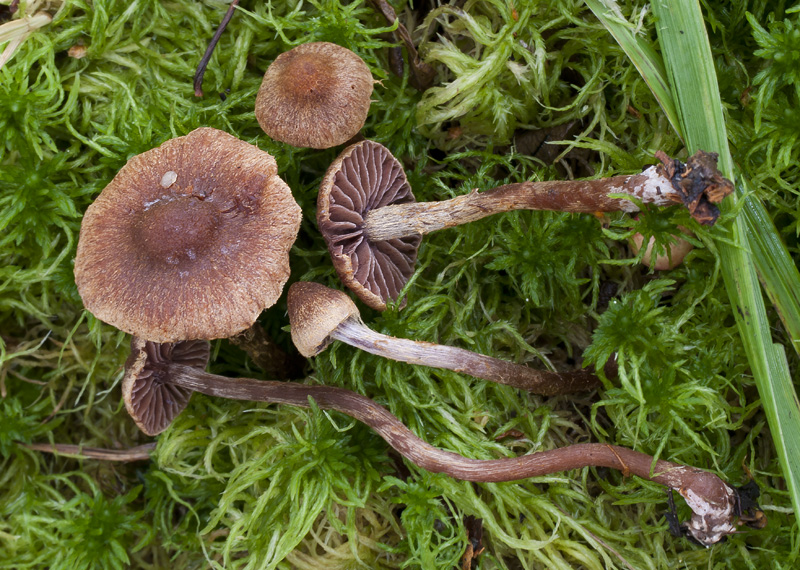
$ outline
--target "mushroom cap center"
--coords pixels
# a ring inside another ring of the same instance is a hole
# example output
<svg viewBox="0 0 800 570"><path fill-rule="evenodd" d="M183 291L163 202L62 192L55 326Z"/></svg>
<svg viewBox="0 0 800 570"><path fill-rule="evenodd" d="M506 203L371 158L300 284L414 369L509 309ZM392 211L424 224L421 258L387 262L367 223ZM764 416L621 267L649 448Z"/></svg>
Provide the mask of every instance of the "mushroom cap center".
<svg viewBox="0 0 800 570"><path fill-rule="evenodd" d="M207 249L214 240L221 216L219 211L213 202L186 195L158 201L143 211L136 227L139 242L147 253L155 260L170 265L175 265L193 261Z"/></svg>
<svg viewBox="0 0 800 570"><path fill-rule="evenodd" d="M291 65L285 69L282 80L289 97L301 100L318 99L326 96L326 90L335 84L336 79L331 65L325 65L317 53L300 53L294 55Z"/></svg>

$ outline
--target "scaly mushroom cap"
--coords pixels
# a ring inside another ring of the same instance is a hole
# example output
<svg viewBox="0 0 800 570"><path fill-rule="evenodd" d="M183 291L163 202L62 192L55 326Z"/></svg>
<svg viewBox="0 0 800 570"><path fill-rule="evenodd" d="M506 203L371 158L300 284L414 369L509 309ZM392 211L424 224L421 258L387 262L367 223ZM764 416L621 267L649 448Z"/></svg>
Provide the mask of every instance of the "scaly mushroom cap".
<svg viewBox="0 0 800 570"><path fill-rule="evenodd" d="M255 114L262 129L272 138L297 147L328 148L344 143L357 134L366 122L374 80L366 63L352 51L332 43L317 42L300 45L278 56L266 71L256 99Z"/></svg>
<svg viewBox="0 0 800 570"><path fill-rule="evenodd" d="M341 280L367 305L377 310L385 310L387 301L397 299L402 289L413 274L418 250L422 237L418 235L375 242L369 242L363 231L364 219L370 210L390 205L414 202L415 198L400 162L381 144L366 140L347 147L328 169L320 187L317 214L318 225L327 243L334 265Z"/></svg>
<svg viewBox="0 0 800 570"><path fill-rule="evenodd" d="M330 335L342 322L351 317L360 318L358 309L351 299L344 293L314 282L297 282L288 287L287 304L293 342L300 353L307 358L315 356L324 350L332 341Z"/></svg>
<svg viewBox="0 0 800 570"><path fill-rule="evenodd" d="M130 159L88 209L82 223L74 271L79 292L87 309L96 317L124 331L155 342L229 337L251 326L262 311L276 302L289 275L289 252L298 232L302 214L288 187L278 176L274 157L216 128L201 128Z"/></svg>
<svg viewBox="0 0 800 570"><path fill-rule="evenodd" d="M209 359L210 347L209 342L196 340L160 344L133 337L131 341L131 354L126 362L122 388L124 402L128 412L138 426L145 434L153 436L163 432L187 405L191 395L191 391L170 383L167 365L172 362L198 368L205 369Z"/></svg>

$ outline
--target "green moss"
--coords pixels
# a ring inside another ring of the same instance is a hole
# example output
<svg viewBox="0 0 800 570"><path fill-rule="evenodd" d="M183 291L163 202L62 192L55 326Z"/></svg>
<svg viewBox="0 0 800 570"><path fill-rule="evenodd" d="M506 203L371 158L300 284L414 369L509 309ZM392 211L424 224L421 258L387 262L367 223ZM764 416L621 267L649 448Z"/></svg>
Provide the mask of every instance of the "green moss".
<svg viewBox="0 0 800 570"><path fill-rule="evenodd" d="M130 157L199 126L219 127L272 153L305 214L300 236L292 252L292 280L309 279L340 287L314 219L318 183L337 150L294 149L265 137L254 118L253 103L264 68L283 50L309 40L334 41L359 53L379 80L364 133L402 157L419 200L436 200L512 181L560 177L559 168L509 146L515 134L575 122L580 136L562 149L585 149L596 175L636 172L660 149L677 156L682 148L634 67L582 2L535 3L470 0L431 9L400 2L394 6L439 74L435 86L421 94L388 71L389 26L367 4L340 0L243 1L210 62L202 98L194 98L191 80L200 56L227 6L219 1L64 0L50 25L29 37L0 72L0 523L0 567L281 568L447 568L457 566L467 542L465 516L482 518L485 548L479 568L789 568L796 564L798 533L723 286L711 235L676 209L604 217L517 211L426 236L405 309L362 313L368 325L386 334L450 344L541 368L558 368L617 359L620 375L595 396L541 398L458 374L386 361L337 343L314 360L307 382L349 387L379 401L430 443L474 458L510 457L580 441L608 441L715 470L739 485L748 469L762 486L770 525L703 550L666 533L664 488L594 468L506 484L471 484L424 472L398 459L373 432L339 414L194 397L188 409L162 437L151 462L118 465L42 455L17 444L36 440L123 448L145 442L118 401L127 338L82 311L71 265L83 211ZM798 19L780 3L722 2L706 10L736 160L763 197L798 257L796 79L788 66ZM660 276L638 264L626 241L636 231L665 247L680 225L693 231L695 248L685 264ZM214 343L214 371L257 377L258 369L226 341ZM290 348L283 299L260 319L281 345ZM622 14L652 35L650 15L622 2ZM66 51L80 43L87 56L75 60Z"/></svg>

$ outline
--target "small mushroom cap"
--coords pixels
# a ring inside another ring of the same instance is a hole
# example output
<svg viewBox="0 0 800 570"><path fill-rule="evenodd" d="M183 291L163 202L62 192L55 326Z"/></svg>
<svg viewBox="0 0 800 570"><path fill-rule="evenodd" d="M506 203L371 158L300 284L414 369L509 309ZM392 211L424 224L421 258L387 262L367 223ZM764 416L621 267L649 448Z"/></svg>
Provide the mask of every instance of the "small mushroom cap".
<svg viewBox="0 0 800 570"><path fill-rule="evenodd" d="M658 271L669 270L673 269L682 263L685 257L695 248L690 242L678 236L673 236L676 240L668 246L668 252L658 255L654 259L652 254L655 243L655 238L651 237L642 258L642 263ZM644 239L643 234L637 233L630 238L631 242L631 248L634 254L638 254L643 245ZM679 229L685 233L693 236L694 234L685 228L680 226Z"/></svg>
<svg viewBox="0 0 800 570"><path fill-rule="evenodd" d="M413 274L418 250L422 237L418 235L372 242L364 235L363 227L365 216L371 210L389 205L415 202L415 198L400 162L381 144L366 140L347 147L330 166L321 184L318 196L317 220L330 252L334 266L342 282L355 293L365 304L377 310L385 310L387 301L397 299L401 291Z"/></svg>
<svg viewBox="0 0 800 570"><path fill-rule="evenodd" d="M255 113L260 126L271 138L297 147L328 148L344 143L357 134L366 121L374 82L368 66L358 55L343 47L326 42L302 44L278 56L266 71L256 99Z"/></svg>
<svg viewBox="0 0 800 570"><path fill-rule="evenodd" d="M324 350L333 340L329 337L341 323L352 317L360 319L358 308L346 294L317 283L309 282L296 282L289 287L287 298L288 313L291 326L291 335L293 342L300 353L307 358L315 356Z"/></svg>
<svg viewBox="0 0 800 570"><path fill-rule="evenodd" d="M187 405L192 392L185 388L170 383L167 365L172 362L201 369L205 369L209 359L210 345L207 341L196 340L158 344L134 336L131 341L131 354L126 362L122 387L123 399L128 412L138 426L145 434L153 436L163 432Z"/></svg>
<svg viewBox="0 0 800 570"><path fill-rule="evenodd" d="M264 309L276 303L289 276L289 251L299 231L301 212L287 185L279 178L274 158L256 147L214 128L201 128L130 159L87 210L82 223L74 271L79 292L87 309L96 317L128 333L156 342L229 337L251 326Z"/></svg>

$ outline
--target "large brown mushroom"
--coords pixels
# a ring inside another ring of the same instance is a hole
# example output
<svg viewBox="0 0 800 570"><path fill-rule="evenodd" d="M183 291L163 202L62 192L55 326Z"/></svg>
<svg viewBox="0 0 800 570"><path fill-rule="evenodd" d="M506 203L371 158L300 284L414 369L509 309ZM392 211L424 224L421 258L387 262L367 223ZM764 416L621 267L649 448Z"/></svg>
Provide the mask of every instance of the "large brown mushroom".
<svg viewBox="0 0 800 570"><path fill-rule="evenodd" d="M287 302L292 339L299 352L309 358L317 355L330 345L333 340L338 340L370 353L394 360L431 367L451 370L487 380L544 395L563 394L590 390L601 386L598 377L586 370L559 373L539 370L459 348L387 336L372 330L364 324L354 303L346 294L317 283L305 282L296 282L289 287Z"/></svg>
<svg viewBox="0 0 800 570"><path fill-rule="evenodd" d="M327 148L344 143L357 134L366 121L374 82L368 66L357 54L343 47L327 42L313 42L300 45L278 56L266 71L256 99L255 113L260 126L271 138L298 147Z"/></svg>
<svg viewBox="0 0 800 570"><path fill-rule="evenodd" d="M739 525L746 524L755 528L763 528L767 521L757 504L713 473L700 469L654 458L631 449L602 443L583 443L521 456L487 460L472 459L432 446L409 430L397 417L371 399L346 389L328 386L312 386L290 382L273 382L244 378L232 379L204 372L205 363L176 358L181 354L197 351L197 344L191 344L185 350L180 342L165 350L154 343L134 339L128 364L163 385L169 384L186 394L196 391L209 395L241 400L250 400L309 407L311 398L320 409L340 411L371 427L392 447L405 458L423 469L464 480L490 482L512 481L590 466L600 466L620 470L626 475L634 475L677 490L692 511L690 519L675 529L707 547L738 531ZM130 370L125 378L134 376Z"/></svg>
<svg viewBox="0 0 800 570"><path fill-rule="evenodd" d="M351 288L369 307L385 311L387 301L396 300L413 272L421 236L430 232L477 220L493 214L517 209L550 210L590 213L608 211L636 212L640 209L635 201L610 196L616 194L626 194L642 203L659 205L684 204L700 223L713 223L720 212L715 204L732 191L732 184L721 176L716 167L716 155L700 152L691 157L686 165L657 152L661 164L647 168L642 174L593 180L528 182L503 185L485 192L474 192L439 202L416 203L401 164L385 147L373 141L366 140L347 147L329 168L320 186L317 215L318 225L326 240L337 272L346 286Z"/></svg>
<svg viewBox="0 0 800 570"><path fill-rule="evenodd" d="M128 333L157 342L230 337L250 327L262 311L276 302L289 275L289 252L298 232L302 214L288 187L278 175L274 157L216 128L201 128L130 159L88 209L82 223L74 270L77 287L87 309L96 317Z"/></svg>

